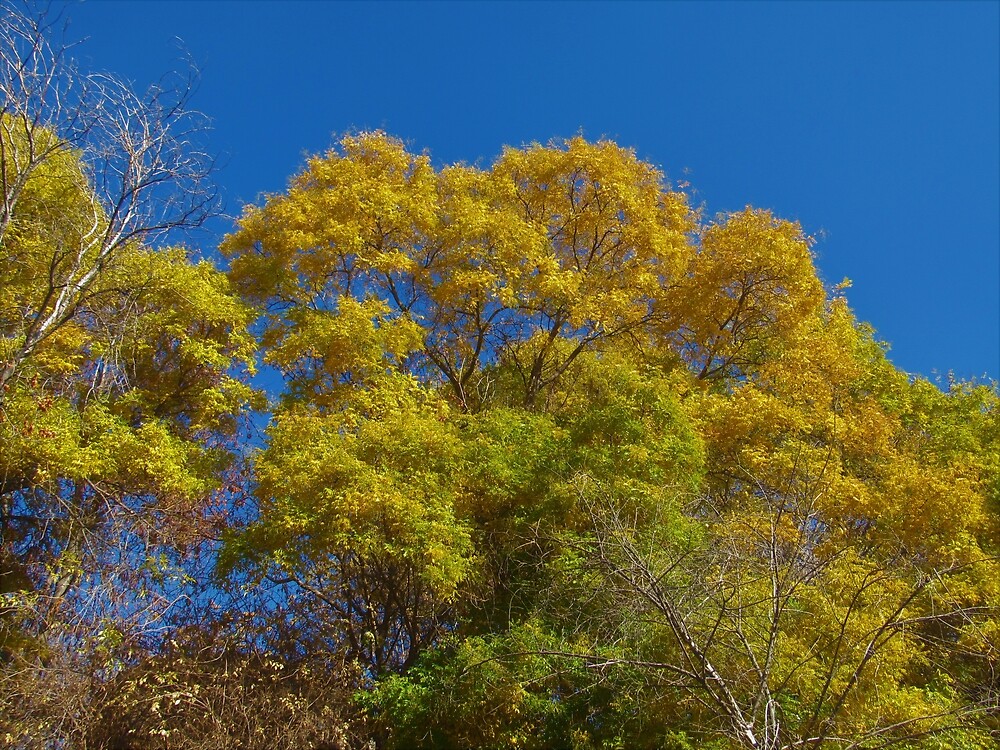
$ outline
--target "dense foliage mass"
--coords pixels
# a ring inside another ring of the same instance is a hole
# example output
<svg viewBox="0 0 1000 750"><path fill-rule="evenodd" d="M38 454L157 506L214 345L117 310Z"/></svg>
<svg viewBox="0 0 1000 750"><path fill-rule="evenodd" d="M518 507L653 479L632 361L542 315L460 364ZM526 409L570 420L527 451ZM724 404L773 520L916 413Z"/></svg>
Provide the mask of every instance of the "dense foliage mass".
<svg viewBox="0 0 1000 750"><path fill-rule="evenodd" d="M152 241L166 214L118 233L114 203L94 178L96 151L35 111L8 76L0 122L3 211L0 220L0 743L18 748L782 748L992 748L1000 739L1000 411L996 386L951 381L942 386L895 370L870 328L855 321L840 287L824 288L802 228L757 208L708 218L654 168L614 143L575 139L506 150L489 168L435 165L385 133L353 134L307 164L286 192L248 209L221 249L229 274ZM267 409L247 381L258 358L282 378ZM264 432L246 431L254 408Z"/></svg>

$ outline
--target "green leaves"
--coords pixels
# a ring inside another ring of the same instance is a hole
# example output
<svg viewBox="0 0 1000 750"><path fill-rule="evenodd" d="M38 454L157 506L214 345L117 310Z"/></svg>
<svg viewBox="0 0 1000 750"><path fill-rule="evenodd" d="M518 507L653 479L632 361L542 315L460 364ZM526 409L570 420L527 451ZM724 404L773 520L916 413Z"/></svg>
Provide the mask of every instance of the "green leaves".
<svg viewBox="0 0 1000 750"><path fill-rule="evenodd" d="M290 413L279 416L269 431L269 446L257 461L257 484L263 502L261 522L248 532L279 556L279 565L293 569L304 560L317 560L333 554L388 558L413 567L433 590L447 600L467 573L469 552L468 532L454 516L456 467L458 450L455 432L440 421L434 404L402 399L382 418L354 417L348 427L340 415L326 416L314 413Z"/></svg>

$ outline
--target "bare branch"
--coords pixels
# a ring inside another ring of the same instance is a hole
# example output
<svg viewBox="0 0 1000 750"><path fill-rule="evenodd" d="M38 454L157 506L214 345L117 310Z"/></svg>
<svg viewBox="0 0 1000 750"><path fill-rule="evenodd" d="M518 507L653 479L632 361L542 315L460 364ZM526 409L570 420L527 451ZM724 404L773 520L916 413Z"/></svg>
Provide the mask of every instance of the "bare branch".
<svg viewBox="0 0 1000 750"><path fill-rule="evenodd" d="M197 81L197 70L190 64L185 72L168 75L141 94L115 75L82 72L69 55L75 45L66 39L61 16L6 0L0 3L0 241L4 265L18 263L11 233L35 232L52 250L46 294L23 300L22 321L3 321L1 334L11 345L6 361L0 363L0 388L19 375L40 344L84 309L92 289L123 248L132 243L154 243L200 225L220 210L219 194L211 179L215 161L198 144L207 128L207 118L189 107ZM40 219L24 213L33 183L62 179L61 190L75 201L64 215Z"/></svg>

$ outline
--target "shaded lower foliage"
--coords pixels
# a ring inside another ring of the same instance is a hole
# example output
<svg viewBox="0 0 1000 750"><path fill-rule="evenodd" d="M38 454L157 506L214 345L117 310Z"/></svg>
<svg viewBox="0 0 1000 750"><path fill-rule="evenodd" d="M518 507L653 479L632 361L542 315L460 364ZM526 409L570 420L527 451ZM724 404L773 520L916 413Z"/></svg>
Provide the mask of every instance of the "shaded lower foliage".
<svg viewBox="0 0 1000 750"><path fill-rule="evenodd" d="M312 654L301 658L282 657L274 653L240 651L226 648L203 636L172 648L119 673L99 689L99 708L86 735L85 746L110 750L195 750L222 750L232 748L244 750L351 750L366 747L366 724L352 704L352 696L361 684L359 670L335 658Z"/></svg>

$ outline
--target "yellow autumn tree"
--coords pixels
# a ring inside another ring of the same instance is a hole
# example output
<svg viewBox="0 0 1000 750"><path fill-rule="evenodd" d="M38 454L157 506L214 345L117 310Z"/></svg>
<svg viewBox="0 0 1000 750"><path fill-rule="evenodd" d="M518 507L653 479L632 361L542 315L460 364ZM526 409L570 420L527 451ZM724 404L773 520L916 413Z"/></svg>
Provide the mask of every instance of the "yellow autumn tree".
<svg viewBox="0 0 1000 750"><path fill-rule="evenodd" d="M347 653L381 680L365 701L388 747L868 747L990 746L996 726L998 408L996 388L960 382L946 389L895 370L869 328L857 322L839 291L824 289L802 227L754 208L706 220L655 169L616 144L572 139L505 150L489 168L435 164L384 133L360 133L310 161L285 192L249 209L222 247L235 285L262 313L264 355L287 383L255 464L259 516L227 541L225 567L260 583L291 585L319 647ZM486 704L503 717L477 726L471 717Z"/></svg>

